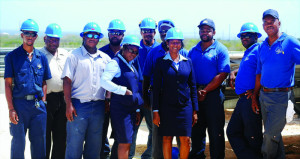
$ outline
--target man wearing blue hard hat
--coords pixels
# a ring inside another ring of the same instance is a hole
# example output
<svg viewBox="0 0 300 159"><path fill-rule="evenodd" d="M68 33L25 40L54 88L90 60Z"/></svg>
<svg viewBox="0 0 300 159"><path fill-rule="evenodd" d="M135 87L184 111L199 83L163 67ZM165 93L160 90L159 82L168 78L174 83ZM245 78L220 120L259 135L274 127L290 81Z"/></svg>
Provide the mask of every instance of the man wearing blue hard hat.
<svg viewBox="0 0 300 159"><path fill-rule="evenodd" d="M224 95L221 90L221 85L230 71L230 61L227 48L212 37L216 34L214 21L206 18L202 20L198 26L201 40L198 44L191 49L188 56L192 61L195 73L197 87L199 112L198 110L198 121L192 129L192 149L190 154L190 158L205 158L205 153L204 155L206 140L206 129L208 132L209 138L210 154L211 158L225 158L225 148L224 127L225 123L224 106Z"/></svg>
<svg viewBox="0 0 300 159"><path fill-rule="evenodd" d="M45 33L46 34L44 38L45 45L46 46L39 50L44 53L47 57L52 76L52 78L46 81L47 83L47 123L46 146L46 159L50 158L50 151L52 147L51 157L52 159L61 158L65 158L66 138L66 106L64 98L63 89L63 79L62 81L61 76L64 66L65 62L69 54L66 49L59 48L60 39L62 35L61 27L56 23L52 23L47 26Z"/></svg>
<svg viewBox="0 0 300 159"><path fill-rule="evenodd" d="M143 39L139 42L141 47L139 50L139 54L137 58L140 68L141 72L143 70L147 54L155 47L159 45L159 44L154 38L156 31L157 25L155 21L151 18L145 18L139 23L140 33ZM140 109L141 120L145 117L146 122L149 132L147 144L147 148L140 158L145 159L151 158L152 152L152 119L151 115L152 113L149 107L146 108L147 104ZM139 126L138 126L134 133L133 142L131 145L129 158L130 157L131 159L133 157L135 153L136 139L138 131ZM142 93L142 82L140 82L139 85L140 93ZM141 75L142 77L142 72Z"/></svg>
<svg viewBox="0 0 300 159"><path fill-rule="evenodd" d="M264 127L263 142L261 150L263 154L263 158L285 158L284 146L281 133L286 123L286 115L288 103L291 103L292 95L292 90L294 86L295 65L300 63L300 42L295 38L286 34L286 33L280 31L281 22L279 20L279 15L277 11L273 9L268 9L263 14L262 18L264 31L266 32L268 36L262 43L259 48L257 65L255 89L252 98L252 106L253 112L259 114L261 111ZM258 95L260 93L259 100L261 108L258 107Z"/></svg>
<svg viewBox="0 0 300 159"><path fill-rule="evenodd" d="M157 59L163 56L167 53L169 49L167 45L165 40L167 31L175 26L172 20L168 19L163 20L159 21L158 25L158 29L162 43L151 50L147 55L146 60L144 65L143 76L143 93L144 105L150 105L146 107L151 107L152 109L152 104L151 102L152 96L154 69L155 64ZM152 133L152 156L154 159L158 159L163 158L162 145L162 136L158 135L158 128L157 126L153 124ZM187 57L188 52L184 49L182 49L178 52L185 57Z"/></svg>
<svg viewBox="0 0 300 159"><path fill-rule="evenodd" d="M117 19L113 19L109 24L108 28L108 32L109 44L106 45L100 48L99 50L107 54L112 60L121 49L121 45L120 45L122 41L124 36L124 32L126 31L124 23L121 20ZM103 159L108 157L110 152L111 151L111 155L113 159L113 156L117 157L117 143L115 140L111 150L109 146L108 138L107 137L107 133L109 124L110 112L108 109L105 113L105 118L103 126L102 143L102 147L100 157ZM105 103L109 105L110 101L110 94L108 91L105 99Z"/></svg>
<svg viewBox="0 0 300 159"><path fill-rule="evenodd" d="M38 35L37 34L39 30L38 24L33 19L29 19L24 21L20 29L23 42L21 46L9 53L5 57L5 71L4 75L5 81L5 93L9 111L10 127L10 131L12 136L11 147L11 159L20 158L24 158L25 142L25 137L28 129L30 134L28 134L31 146L31 158L46 158L46 124L47 120L46 101L47 84L45 80L51 79L51 74L46 56L38 50L34 48L34 43Z"/></svg>
<svg viewBox="0 0 300 159"><path fill-rule="evenodd" d="M263 138L262 131L262 122L261 115L253 113L251 105L252 101L251 97L253 90L255 86L256 75L257 61L257 56L259 44L257 43L257 39L261 36L256 25L252 23L245 23L241 28L240 32L238 33L237 37L241 39L242 45L247 49L245 52L240 64L240 67L230 73L230 86L234 89L236 93L239 97L239 99L227 127L227 136L230 143L237 157L237 158L248 159L258 159L262 158L261 149L262 142Z"/></svg>
<svg viewBox="0 0 300 159"><path fill-rule="evenodd" d="M102 132L104 120L105 106L105 95L106 91L101 87L100 79L107 63L112 59L108 55L98 50L96 47L99 41L103 36L101 29L95 22L91 22L86 25L80 35L83 39L83 45L79 48L73 50L67 58L61 78L63 79L63 87L66 104L66 116L68 120L67 125L67 142L65 158L67 159L80 158L82 157L87 158L99 159L102 142Z"/></svg>

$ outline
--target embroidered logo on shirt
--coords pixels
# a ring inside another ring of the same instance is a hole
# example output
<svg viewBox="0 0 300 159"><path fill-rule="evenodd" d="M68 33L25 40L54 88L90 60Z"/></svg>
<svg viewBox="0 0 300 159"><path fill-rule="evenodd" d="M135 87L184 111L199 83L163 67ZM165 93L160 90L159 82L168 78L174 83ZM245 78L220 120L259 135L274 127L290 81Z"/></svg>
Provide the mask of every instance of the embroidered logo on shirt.
<svg viewBox="0 0 300 159"><path fill-rule="evenodd" d="M282 54L280 53L284 54L284 51L280 48L278 48L275 50L276 54Z"/></svg>
<svg viewBox="0 0 300 159"><path fill-rule="evenodd" d="M41 64L39 64L37 65L38 69L41 69L42 68Z"/></svg>
<svg viewBox="0 0 300 159"><path fill-rule="evenodd" d="M246 57L244 61L250 60L249 59L249 57Z"/></svg>
<svg viewBox="0 0 300 159"><path fill-rule="evenodd" d="M207 56L211 58L213 57L213 54L208 54Z"/></svg>

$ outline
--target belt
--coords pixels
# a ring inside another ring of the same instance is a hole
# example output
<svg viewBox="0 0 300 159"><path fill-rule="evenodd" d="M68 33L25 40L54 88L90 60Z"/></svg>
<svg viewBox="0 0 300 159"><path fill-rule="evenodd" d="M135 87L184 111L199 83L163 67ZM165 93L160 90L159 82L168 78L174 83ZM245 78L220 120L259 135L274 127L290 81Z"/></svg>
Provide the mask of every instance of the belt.
<svg viewBox="0 0 300 159"><path fill-rule="evenodd" d="M279 88L270 88L262 87L262 90L265 92L287 92L294 89L293 88L293 87Z"/></svg>
<svg viewBox="0 0 300 159"><path fill-rule="evenodd" d="M246 92L238 95L239 97L240 98L244 96L246 96Z"/></svg>
<svg viewBox="0 0 300 159"><path fill-rule="evenodd" d="M19 99L31 100L35 100L35 98L36 100L35 95L27 95L23 97L14 97L12 98Z"/></svg>

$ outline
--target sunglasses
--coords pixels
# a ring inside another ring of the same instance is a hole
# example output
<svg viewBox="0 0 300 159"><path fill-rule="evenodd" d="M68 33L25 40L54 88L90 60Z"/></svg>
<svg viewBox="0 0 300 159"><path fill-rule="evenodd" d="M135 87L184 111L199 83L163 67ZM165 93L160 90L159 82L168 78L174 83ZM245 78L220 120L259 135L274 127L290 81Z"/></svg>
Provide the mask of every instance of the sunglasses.
<svg viewBox="0 0 300 159"><path fill-rule="evenodd" d="M139 51L134 51L133 49L129 48L127 48L128 52L132 53L133 54L138 55L139 53Z"/></svg>
<svg viewBox="0 0 300 159"><path fill-rule="evenodd" d="M153 29L142 29L141 32L144 33L154 33L156 31Z"/></svg>
<svg viewBox="0 0 300 159"><path fill-rule="evenodd" d="M23 32L23 34L27 37L36 37L37 35L37 33L33 32L35 33L27 32Z"/></svg>
<svg viewBox="0 0 300 159"><path fill-rule="evenodd" d="M96 34L92 35L94 34L86 34L85 36L88 38L100 39L100 35Z"/></svg>
<svg viewBox="0 0 300 159"><path fill-rule="evenodd" d="M244 35L240 35L240 39L244 39L244 38L248 39L253 37L255 35L251 34L246 34Z"/></svg>
<svg viewBox="0 0 300 159"><path fill-rule="evenodd" d="M117 35L118 36L123 35L124 32L118 31L109 31L108 33L111 35Z"/></svg>
<svg viewBox="0 0 300 159"><path fill-rule="evenodd" d="M162 34L166 34L168 30L160 30L159 33Z"/></svg>

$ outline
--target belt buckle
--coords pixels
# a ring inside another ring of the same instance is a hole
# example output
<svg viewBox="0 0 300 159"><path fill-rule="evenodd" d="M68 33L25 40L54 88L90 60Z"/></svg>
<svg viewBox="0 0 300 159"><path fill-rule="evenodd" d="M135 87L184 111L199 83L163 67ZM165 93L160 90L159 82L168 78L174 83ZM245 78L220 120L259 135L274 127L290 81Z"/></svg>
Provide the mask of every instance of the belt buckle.
<svg viewBox="0 0 300 159"><path fill-rule="evenodd" d="M29 100L34 100L34 96L32 95L28 95L24 97L26 98L24 99Z"/></svg>

